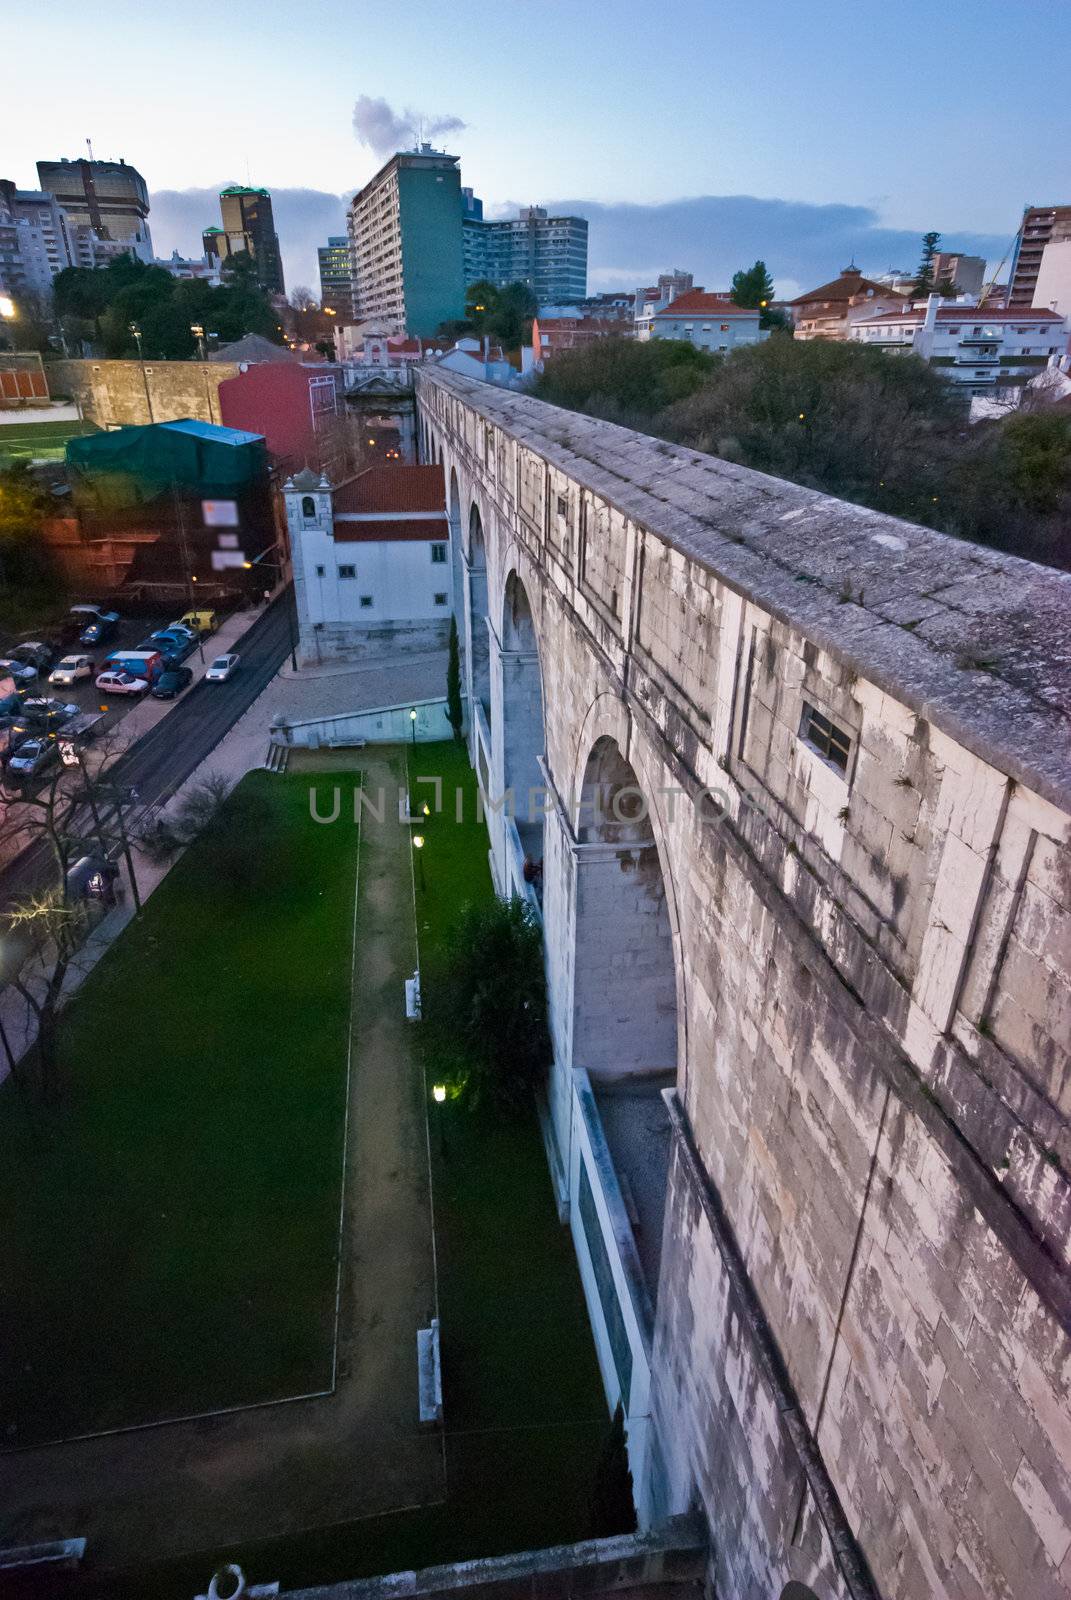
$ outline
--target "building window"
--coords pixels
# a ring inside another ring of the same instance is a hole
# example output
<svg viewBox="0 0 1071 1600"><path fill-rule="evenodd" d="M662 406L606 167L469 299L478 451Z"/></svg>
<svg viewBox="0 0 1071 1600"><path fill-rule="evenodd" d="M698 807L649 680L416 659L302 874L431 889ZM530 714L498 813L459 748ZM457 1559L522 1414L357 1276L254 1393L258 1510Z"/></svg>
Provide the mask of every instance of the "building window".
<svg viewBox="0 0 1071 1600"><path fill-rule="evenodd" d="M373 604L373 597L370 595L361 595L359 604L361 608L371 608Z"/></svg>
<svg viewBox="0 0 1071 1600"><path fill-rule="evenodd" d="M315 569L315 573L318 578L323 578L325 575L325 566L321 564L317 564Z"/></svg>
<svg viewBox="0 0 1071 1600"><path fill-rule="evenodd" d="M312 496L303 496L301 504L302 516L305 521L316 521L316 502Z"/></svg>
<svg viewBox="0 0 1071 1600"><path fill-rule="evenodd" d="M354 579L356 576L356 566L343 564L338 566L338 577L341 579Z"/></svg>
<svg viewBox="0 0 1071 1600"><path fill-rule="evenodd" d="M557 514L562 517L568 517L568 501L566 497L559 495L556 499Z"/></svg>
<svg viewBox="0 0 1071 1600"><path fill-rule="evenodd" d="M446 606L448 602L448 597L446 592L438 592L434 594L434 604L437 606Z"/></svg>
<svg viewBox="0 0 1071 1600"><path fill-rule="evenodd" d="M849 735L805 701L800 728L800 737L825 760L843 773L847 772L852 740Z"/></svg>
<svg viewBox="0 0 1071 1600"><path fill-rule="evenodd" d="M431 560L433 564L445 564L447 557L447 547L445 543L433 543L431 546Z"/></svg>

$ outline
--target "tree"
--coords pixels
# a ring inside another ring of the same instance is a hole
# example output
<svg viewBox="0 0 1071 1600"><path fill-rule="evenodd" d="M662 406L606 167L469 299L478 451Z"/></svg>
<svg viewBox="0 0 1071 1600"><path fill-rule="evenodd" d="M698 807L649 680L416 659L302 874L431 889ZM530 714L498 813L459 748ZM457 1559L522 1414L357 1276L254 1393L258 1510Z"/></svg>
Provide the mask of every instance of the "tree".
<svg viewBox="0 0 1071 1600"><path fill-rule="evenodd" d="M934 277L933 260L938 251L941 235L936 231L930 231L923 235L921 260L914 286L914 294L920 298L934 292Z"/></svg>
<svg viewBox="0 0 1071 1600"><path fill-rule="evenodd" d="M764 262L760 259L749 269L737 271L733 277L729 296L733 303L743 308L760 309L760 327L769 328L786 326L783 312L769 310L775 293L773 281Z"/></svg>
<svg viewBox="0 0 1071 1600"><path fill-rule="evenodd" d="M34 1088L43 1102L58 1102L63 1088L58 1044L60 1011L64 990L89 929L88 903L69 887L71 865L87 854L104 859L110 847L126 841L123 809L130 797L110 781L119 750L113 745L90 768L84 756L76 767L56 766L42 788L11 803L0 826L0 844L42 846L46 855L40 884L14 901L3 917L6 968L3 975L24 1001L35 1042L20 1065L18 1082Z"/></svg>
<svg viewBox="0 0 1071 1600"><path fill-rule="evenodd" d="M610 1430L597 1466L591 1504L591 1538L606 1538L633 1532L637 1525L633 1494L633 1483L627 1455L627 1439L622 1402L618 1400Z"/></svg>
<svg viewBox="0 0 1071 1600"><path fill-rule="evenodd" d="M513 350L531 341L531 324L537 310L536 296L528 285L518 281L500 288L488 280L481 280L467 287L465 320L463 324L443 325L459 331L490 336L506 350Z"/></svg>
<svg viewBox="0 0 1071 1600"><path fill-rule="evenodd" d="M289 306L296 311L302 312L319 309L320 302L309 287L304 285L297 285L292 290L289 296Z"/></svg>
<svg viewBox="0 0 1071 1600"><path fill-rule="evenodd" d="M461 687L459 638L456 617L452 614L450 626L446 697L446 716L453 730L454 739L461 744L464 738L463 728L464 716Z"/></svg>
<svg viewBox="0 0 1071 1600"><path fill-rule="evenodd" d="M496 899L464 907L440 969L429 978L424 997L424 1045L429 1071L437 1080L453 1085L473 1108L486 1106L503 1115L526 1110L550 1063L551 1049L546 1017L546 991L540 924L526 901Z"/></svg>
<svg viewBox="0 0 1071 1600"><path fill-rule="evenodd" d="M545 368L533 387L533 394L549 403L645 429L670 405L695 393L717 366L718 358L683 341L655 340L644 342L611 336L556 356Z"/></svg>
<svg viewBox="0 0 1071 1600"><path fill-rule="evenodd" d="M60 588L42 534L42 525L48 510L48 499L27 462L18 462L0 472L0 616L6 626L22 626L24 612L48 606Z"/></svg>

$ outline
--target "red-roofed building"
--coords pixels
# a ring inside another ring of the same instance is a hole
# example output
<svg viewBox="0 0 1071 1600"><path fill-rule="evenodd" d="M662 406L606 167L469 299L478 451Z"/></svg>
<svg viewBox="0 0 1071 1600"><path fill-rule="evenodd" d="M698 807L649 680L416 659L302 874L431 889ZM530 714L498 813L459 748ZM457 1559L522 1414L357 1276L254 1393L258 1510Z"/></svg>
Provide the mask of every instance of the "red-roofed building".
<svg viewBox="0 0 1071 1600"><path fill-rule="evenodd" d="M906 303L905 297L887 285L868 279L852 264L842 270L838 278L797 297L788 303L796 338L804 340L817 339L844 341L851 337L851 330L857 320L882 312L897 310Z"/></svg>
<svg viewBox="0 0 1071 1600"><path fill-rule="evenodd" d="M890 355L917 354L942 371L945 377L975 396L1001 388L1013 389L1030 380L1068 349L1068 320L1051 310L1035 308L998 308L966 302L947 302L934 294L925 303L907 304L901 312L881 313L855 322L851 338Z"/></svg>
<svg viewBox="0 0 1071 1600"><path fill-rule="evenodd" d="M563 350L579 348L603 338L627 336L630 330L620 319L562 315L550 315L533 319L533 361L542 362Z"/></svg>
<svg viewBox="0 0 1071 1600"><path fill-rule="evenodd" d="M302 659L307 661L364 653L370 650L425 648L446 642L453 605L453 583L449 528L442 471L438 466L374 466L335 486L314 472L300 472L283 489L292 551Z"/></svg>
<svg viewBox="0 0 1071 1600"><path fill-rule="evenodd" d="M668 305L654 313L651 326L651 338L684 341L709 352L725 352L744 344L754 344L760 340L760 310L739 307L726 297L694 288L678 296Z"/></svg>

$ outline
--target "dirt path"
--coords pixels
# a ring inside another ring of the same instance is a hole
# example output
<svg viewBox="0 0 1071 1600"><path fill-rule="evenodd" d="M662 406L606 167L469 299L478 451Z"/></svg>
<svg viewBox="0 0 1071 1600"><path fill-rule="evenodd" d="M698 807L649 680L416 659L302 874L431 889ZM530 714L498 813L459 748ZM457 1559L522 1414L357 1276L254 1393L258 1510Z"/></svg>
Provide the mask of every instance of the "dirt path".
<svg viewBox="0 0 1071 1600"><path fill-rule="evenodd" d="M403 982L415 965L408 837L389 798L382 821L363 811L355 937L353 1036L336 1388L333 1396L0 1456L0 1542L82 1535L88 1540L87 1564L99 1570L250 1541L440 1500L444 1492L441 1439L418 1429L416 1331L434 1316L433 1255L423 1087L405 1022ZM373 750L360 756L366 786L394 794L404 775L400 766ZM353 828L352 811L345 806L336 828ZM344 764L337 753L321 760L335 772Z"/></svg>

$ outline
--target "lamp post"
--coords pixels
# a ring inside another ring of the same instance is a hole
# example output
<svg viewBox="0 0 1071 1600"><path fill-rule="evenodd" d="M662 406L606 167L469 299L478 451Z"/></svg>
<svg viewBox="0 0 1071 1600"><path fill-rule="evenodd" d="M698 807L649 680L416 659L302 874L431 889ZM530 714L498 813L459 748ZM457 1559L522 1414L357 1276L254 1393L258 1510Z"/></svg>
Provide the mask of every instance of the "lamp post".
<svg viewBox="0 0 1071 1600"><path fill-rule="evenodd" d="M426 893L426 884L422 853L426 838L421 834L415 834L412 841L416 855L418 880L422 892Z"/></svg>
<svg viewBox="0 0 1071 1600"><path fill-rule="evenodd" d="M416 738L417 709L411 707L409 715L411 726L412 742L415 748Z"/></svg>
<svg viewBox="0 0 1071 1600"><path fill-rule="evenodd" d="M129 330L134 338L138 352L138 358L140 365L150 424L155 421L145 365L144 361L142 333L140 326L136 321L130 321Z"/></svg>

